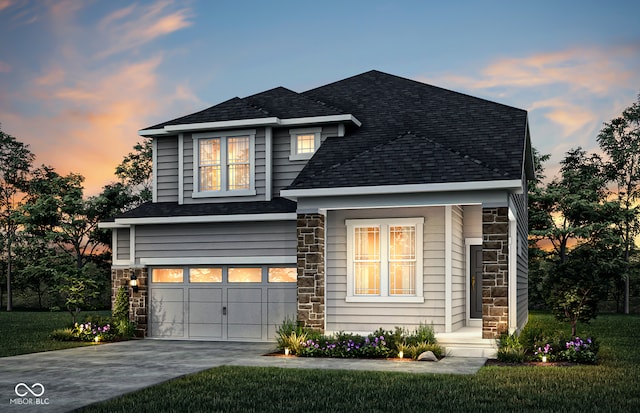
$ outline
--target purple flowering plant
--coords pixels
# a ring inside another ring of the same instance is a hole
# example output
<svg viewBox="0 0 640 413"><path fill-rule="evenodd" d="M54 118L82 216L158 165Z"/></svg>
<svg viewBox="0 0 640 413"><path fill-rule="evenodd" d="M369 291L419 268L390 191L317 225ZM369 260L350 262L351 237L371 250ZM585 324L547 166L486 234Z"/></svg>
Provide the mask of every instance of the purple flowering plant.
<svg viewBox="0 0 640 413"><path fill-rule="evenodd" d="M356 358L384 358L390 356L390 350L383 335L378 336L370 335L366 337L354 334L339 333L334 336L323 336L309 339L302 343L302 347L299 356L316 357Z"/></svg>
<svg viewBox="0 0 640 413"><path fill-rule="evenodd" d="M598 343L592 338L583 339L577 336L566 342L563 349L557 358L576 363L595 364L597 360L597 355L599 348Z"/></svg>
<svg viewBox="0 0 640 413"><path fill-rule="evenodd" d="M538 346L536 350L535 349L534 354L538 359L542 360L543 357L547 357L550 360L554 359L553 358L552 351L553 349L549 343L548 343L542 347Z"/></svg>
<svg viewBox="0 0 640 413"><path fill-rule="evenodd" d="M73 329L72 328L73 335L82 341L108 341L114 338L114 332L110 324L103 324L88 322L83 323L75 323Z"/></svg>

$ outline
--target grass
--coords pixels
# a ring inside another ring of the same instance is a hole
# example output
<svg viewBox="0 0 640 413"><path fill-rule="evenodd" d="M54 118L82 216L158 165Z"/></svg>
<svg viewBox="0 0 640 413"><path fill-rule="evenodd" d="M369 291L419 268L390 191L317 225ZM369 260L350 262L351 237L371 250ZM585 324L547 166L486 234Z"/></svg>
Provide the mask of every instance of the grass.
<svg viewBox="0 0 640 413"><path fill-rule="evenodd" d="M74 342L61 342L50 340L49 335L54 329L67 327L71 325L71 316L65 312L32 312L14 311L10 312L0 311L0 357L4 357L30 353L63 349L88 345L92 343ZM108 316L111 311L81 312L78 319L83 321L85 316L92 314Z"/></svg>
<svg viewBox="0 0 640 413"><path fill-rule="evenodd" d="M212 412L220 411L249 412L312 411L350 412L354 411L445 412L458 411L481 412L527 412L640 411L640 349L637 344L640 338L640 316L602 315L589 326L582 325L581 337L596 336L601 342L601 361L595 366L550 367L484 367L475 376L443 375L423 375L381 372L313 370L241 367L220 367L172 381L86 408L81 412L163 412L167 411ZM566 328L545 314L533 314L534 318L555 327Z"/></svg>

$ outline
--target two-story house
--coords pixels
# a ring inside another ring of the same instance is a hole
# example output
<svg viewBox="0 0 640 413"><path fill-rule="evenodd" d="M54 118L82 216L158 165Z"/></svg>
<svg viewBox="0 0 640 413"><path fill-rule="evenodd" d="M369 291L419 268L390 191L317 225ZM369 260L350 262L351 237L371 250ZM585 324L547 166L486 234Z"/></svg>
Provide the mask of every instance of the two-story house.
<svg viewBox="0 0 640 413"><path fill-rule="evenodd" d="M244 98L234 98L201 111L141 130L138 134L153 140L153 201L101 224L113 230L113 290L128 284L134 275L139 287L131 295L132 318L147 337L224 340L273 340L276 326L287 316L326 332L344 331L369 333L381 327L401 326L411 329L422 323L431 324L442 337L464 331L463 337L491 339L503 331L520 329L527 321L527 180L533 176L532 156L526 111L376 71L371 71L301 93L280 87Z"/></svg>

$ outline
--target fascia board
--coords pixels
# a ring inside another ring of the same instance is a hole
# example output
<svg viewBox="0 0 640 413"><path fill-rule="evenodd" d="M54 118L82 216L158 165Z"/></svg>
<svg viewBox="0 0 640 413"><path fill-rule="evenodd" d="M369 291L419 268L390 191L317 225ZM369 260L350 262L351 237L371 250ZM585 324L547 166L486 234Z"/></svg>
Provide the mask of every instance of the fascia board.
<svg viewBox="0 0 640 413"><path fill-rule="evenodd" d="M303 125L310 124L322 123L341 122L352 122L358 126L361 126L361 122L354 116L350 114L344 114L342 115L333 115L310 117L283 119L280 121L280 125L285 126Z"/></svg>
<svg viewBox="0 0 640 413"><path fill-rule="evenodd" d="M214 122L194 123L190 124L170 125L165 126L164 129L170 132L177 132L210 129L220 129L240 127L251 126L278 125L280 120L276 117L270 117L268 118L247 119L241 120L235 120Z"/></svg>
<svg viewBox="0 0 640 413"><path fill-rule="evenodd" d="M172 133L203 130L224 129L253 126L289 126L349 121L361 127L361 122L354 116L350 114L332 115L324 116L282 119L275 117L225 121L196 123L172 125L168 125L160 129L154 129L140 130L138 134L145 137L166 135Z"/></svg>
<svg viewBox="0 0 640 413"><path fill-rule="evenodd" d="M297 220L297 213L273 213L271 214L248 214L226 215L187 216L157 217L123 218L116 218L116 223L122 225L138 225L161 224L180 224L203 223L228 222L245 222L268 221Z"/></svg>
<svg viewBox="0 0 640 413"><path fill-rule="evenodd" d="M147 137L154 136L164 135L168 134L168 131L164 129L149 129L145 130L139 130L138 133L139 136Z"/></svg>
<svg viewBox="0 0 640 413"><path fill-rule="evenodd" d="M114 222L99 222L98 224L98 228L101 229L114 229L125 228L129 228L129 225L122 224Z"/></svg>
<svg viewBox="0 0 640 413"><path fill-rule="evenodd" d="M357 195L376 195L429 192L477 191L486 190L493 190L497 189L508 190L518 193L522 191L522 184L521 180L502 180L498 181L489 181L446 183L422 184L373 186L355 187L326 188L308 189L297 189L281 190L281 196L292 199L296 199L302 197L321 197L334 196Z"/></svg>

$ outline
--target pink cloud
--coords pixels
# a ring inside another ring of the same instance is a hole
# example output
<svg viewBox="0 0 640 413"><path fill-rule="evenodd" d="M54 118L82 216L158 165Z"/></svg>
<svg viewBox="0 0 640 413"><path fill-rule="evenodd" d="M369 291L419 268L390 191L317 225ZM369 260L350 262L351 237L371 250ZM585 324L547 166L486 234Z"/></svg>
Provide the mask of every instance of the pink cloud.
<svg viewBox="0 0 640 413"><path fill-rule="evenodd" d="M8 8L14 4L14 2L10 0L0 0L0 12Z"/></svg>
<svg viewBox="0 0 640 413"><path fill-rule="evenodd" d="M556 52L537 54L520 58L502 58L495 61L481 70L481 76L477 77L453 76L444 76L441 80L473 89L488 89L498 87L512 87L531 88L549 85L561 84L570 86L574 90L584 90L600 95L605 94L613 87L625 86L635 74L619 62L630 57L637 52L636 48L620 46L607 49L589 48L579 48Z"/></svg>
<svg viewBox="0 0 640 413"><path fill-rule="evenodd" d="M0 73L7 73L11 72L11 66L7 63L0 61Z"/></svg>
<svg viewBox="0 0 640 413"><path fill-rule="evenodd" d="M106 17L99 23L98 27L110 40L111 46L100 52L97 57L102 58L136 48L161 37L190 26L191 11L187 8L172 10L174 3L170 1L160 1L144 7L131 6L118 10Z"/></svg>
<svg viewBox="0 0 640 413"><path fill-rule="evenodd" d="M531 110L541 110L545 112L544 116L548 119L561 127L563 131L563 136L567 137L576 133L588 126L593 126L599 117L591 110L585 107L571 103L561 98L552 98L535 102L528 108Z"/></svg>

